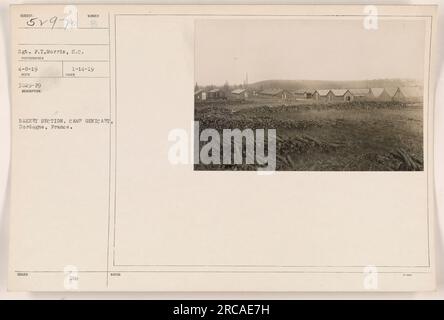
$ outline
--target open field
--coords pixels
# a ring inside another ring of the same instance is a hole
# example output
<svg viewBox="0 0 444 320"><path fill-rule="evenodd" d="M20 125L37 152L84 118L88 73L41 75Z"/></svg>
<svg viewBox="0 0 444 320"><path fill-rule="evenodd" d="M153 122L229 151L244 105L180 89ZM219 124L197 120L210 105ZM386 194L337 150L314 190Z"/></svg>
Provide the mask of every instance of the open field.
<svg viewBox="0 0 444 320"><path fill-rule="evenodd" d="M423 170L423 111L422 104L408 104L397 102L360 102L329 104L315 104L298 102L284 104L280 103L269 104L264 101L235 102L231 101L213 102L195 106L195 120L200 122L200 130L211 128L220 132L224 129L276 129L277 170L316 171L406 171ZM196 164L195 170L257 170L257 165L210 165Z"/></svg>

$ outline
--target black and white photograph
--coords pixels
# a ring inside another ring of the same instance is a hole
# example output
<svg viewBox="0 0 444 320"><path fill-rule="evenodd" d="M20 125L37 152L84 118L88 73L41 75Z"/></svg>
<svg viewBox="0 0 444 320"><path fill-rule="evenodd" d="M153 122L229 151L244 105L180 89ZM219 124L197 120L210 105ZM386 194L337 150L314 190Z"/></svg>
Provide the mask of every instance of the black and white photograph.
<svg viewBox="0 0 444 320"><path fill-rule="evenodd" d="M423 149L423 131L424 71L424 58L426 45L424 21L381 18L369 22L361 18L338 18L324 19L229 19L197 20L195 26L195 86L194 90L195 118L199 132L199 161L195 163L195 170L255 170L263 166L256 148L263 143L264 154L275 151L275 169L279 171L420 171L424 170ZM230 143L237 128L242 143L218 150L207 146L216 138L201 133L206 129L216 130L220 135L217 142ZM258 141L257 129L264 130L264 141ZM270 140L269 130L275 130L275 141ZM222 136L230 130L234 132L230 137ZM222 149L232 151L227 158ZM249 144L250 137L257 140Z"/></svg>

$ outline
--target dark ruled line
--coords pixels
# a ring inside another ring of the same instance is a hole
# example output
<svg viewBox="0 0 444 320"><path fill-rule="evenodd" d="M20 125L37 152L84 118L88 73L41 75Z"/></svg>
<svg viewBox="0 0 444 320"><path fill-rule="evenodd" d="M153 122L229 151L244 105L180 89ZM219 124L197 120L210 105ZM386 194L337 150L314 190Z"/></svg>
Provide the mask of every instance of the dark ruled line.
<svg viewBox="0 0 444 320"><path fill-rule="evenodd" d="M241 273L254 273L258 274L277 273L289 274L293 273L298 274L298 273L309 274L362 274L362 271L305 271L301 270L297 271L285 271L257 270L253 271L235 270L230 271L216 270L185 270L181 271L173 270L112 270L113 273L177 273ZM408 272L400 271L379 271L378 274L427 274L431 271L406 271ZM52 270L44 270L40 271L17 271L14 273L67 273L64 271ZM110 272L105 270L106 271L76 271L76 273L104 273L108 274Z"/></svg>
<svg viewBox="0 0 444 320"><path fill-rule="evenodd" d="M22 60L18 60L18 62L55 62L109 62L109 60L48 60L30 59L20 59Z"/></svg>
<svg viewBox="0 0 444 320"><path fill-rule="evenodd" d="M77 79L81 78L86 79L84 78L99 79L107 79L110 77L108 76L102 76L104 77L96 76L64 76L66 77L58 76L20 76L18 77L22 79L33 78L38 78L36 79L45 78L60 78L67 79Z"/></svg>
<svg viewBox="0 0 444 320"><path fill-rule="evenodd" d="M22 46L50 46L54 45L65 46L104 46L109 46L109 44L105 44L101 43L100 44L94 43L20 43L17 45Z"/></svg>
<svg viewBox="0 0 444 320"><path fill-rule="evenodd" d="M68 30L68 28L62 27L37 27L25 26L21 26L23 27L19 27L19 29L36 30ZM107 30L110 28L104 27L78 27L69 29L77 29L94 30Z"/></svg>

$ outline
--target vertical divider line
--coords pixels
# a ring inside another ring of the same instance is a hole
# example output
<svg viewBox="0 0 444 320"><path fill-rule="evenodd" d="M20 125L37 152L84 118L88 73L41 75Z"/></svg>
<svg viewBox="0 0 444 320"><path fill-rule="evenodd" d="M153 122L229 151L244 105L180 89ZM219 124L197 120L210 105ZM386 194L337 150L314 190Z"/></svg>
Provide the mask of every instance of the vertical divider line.
<svg viewBox="0 0 444 320"><path fill-rule="evenodd" d="M113 198L114 203L113 230L113 266L117 265L116 264L115 260L116 232L116 201L117 179L117 48L117 30L116 26L117 24L116 14L114 14L114 186L114 200Z"/></svg>
<svg viewBox="0 0 444 320"><path fill-rule="evenodd" d="M108 13L108 39L109 47L108 51L109 51L108 61L109 67L108 71L109 97L109 143L108 166L108 218L107 247L106 280L106 287L109 288L109 256L110 252L109 248L110 238L110 228L111 206L111 144L112 122L112 112L111 89L111 46L110 23L110 13Z"/></svg>

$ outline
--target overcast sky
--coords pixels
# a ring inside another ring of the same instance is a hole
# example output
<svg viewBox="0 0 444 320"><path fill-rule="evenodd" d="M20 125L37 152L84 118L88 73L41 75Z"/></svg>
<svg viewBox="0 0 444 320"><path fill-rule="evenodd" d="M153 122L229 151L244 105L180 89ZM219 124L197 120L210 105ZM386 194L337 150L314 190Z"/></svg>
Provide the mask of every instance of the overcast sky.
<svg viewBox="0 0 444 320"><path fill-rule="evenodd" d="M317 80L355 80L389 78L402 78L423 79L425 44L425 20L379 20L379 30L365 30L362 19L334 19L318 20L253 20L249 19L225 20L196 20L195 77L198 85L223 84L226 80L231 84L241 84L248 71L249 83L268 79Z"/></svg>

